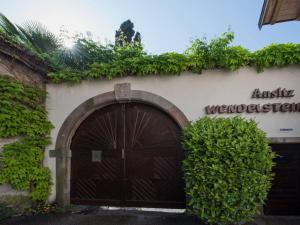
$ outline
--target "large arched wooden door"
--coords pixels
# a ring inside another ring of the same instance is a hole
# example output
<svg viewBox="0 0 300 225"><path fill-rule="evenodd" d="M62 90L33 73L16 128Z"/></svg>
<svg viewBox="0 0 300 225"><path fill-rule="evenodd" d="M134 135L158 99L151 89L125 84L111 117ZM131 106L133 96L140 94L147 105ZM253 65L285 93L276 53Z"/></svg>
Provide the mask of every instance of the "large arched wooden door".
<svg viewBox="0 0 300 225"><path fill-rule="evenodd" d="M71 145L72 154L71 167L71 203L80 204L89 204L123 206L157 207L170 208L181 208L185 207L185 197L183 176L181 168L181 162L184 156L180 143L180 138L181 130L174 120L169 116L157 108L141 103L124 103L110 105L96 111L85 120L80 126L73 137Z"/></svg>

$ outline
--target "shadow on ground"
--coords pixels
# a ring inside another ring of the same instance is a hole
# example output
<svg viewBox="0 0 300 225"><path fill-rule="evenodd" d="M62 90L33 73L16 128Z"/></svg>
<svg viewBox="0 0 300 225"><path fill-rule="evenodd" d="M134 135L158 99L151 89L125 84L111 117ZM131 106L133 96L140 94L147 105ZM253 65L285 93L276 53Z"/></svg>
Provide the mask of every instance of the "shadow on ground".
<svg viewBox="0 0 300 225"><path fill-rule="evenodd" d="M181 213L146 212L142 211L129 211L119 210L113 211L105 210L101 210L97 208L86 210L74 213L69 212L67 213L58 213L45 215L41 215L29 217L16 217L0 222L1 225L199 225L203 224L197 218ZM258 217L254 222L247 223L244 225L300 225L300 217Z"/></svg>

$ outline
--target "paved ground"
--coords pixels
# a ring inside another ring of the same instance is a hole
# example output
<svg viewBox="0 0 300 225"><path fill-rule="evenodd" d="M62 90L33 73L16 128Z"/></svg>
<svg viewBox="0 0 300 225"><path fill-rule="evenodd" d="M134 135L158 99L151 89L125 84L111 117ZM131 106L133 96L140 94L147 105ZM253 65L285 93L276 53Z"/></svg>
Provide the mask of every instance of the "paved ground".
<svg viewBox="0 0 300 225"><path fill-rule="evenodd" d="M197 218L178 213L145 212L139 211L109 211L96 209L98 210L93 210L75 213L60 213L30 217L24 217L14 218L1 222L0 223L2 225L198 225L202 224ZM300 225L300 217L265 217L263 218L256 218L255 222L246 223L245 225Z"/></svg>

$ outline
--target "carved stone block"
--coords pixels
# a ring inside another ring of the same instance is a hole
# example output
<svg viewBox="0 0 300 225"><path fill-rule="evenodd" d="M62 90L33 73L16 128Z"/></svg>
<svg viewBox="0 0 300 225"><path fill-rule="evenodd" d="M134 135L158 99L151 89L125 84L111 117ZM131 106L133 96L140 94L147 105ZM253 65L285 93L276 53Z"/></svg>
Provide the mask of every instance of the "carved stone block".
<svg viewBox="0 0 300 225"><path fill-rule="evenodd" d="M121 84L116 84L114 87L115 97L117 101L127 101L131 99L131 84L129 83L119 83Z"/></svg>

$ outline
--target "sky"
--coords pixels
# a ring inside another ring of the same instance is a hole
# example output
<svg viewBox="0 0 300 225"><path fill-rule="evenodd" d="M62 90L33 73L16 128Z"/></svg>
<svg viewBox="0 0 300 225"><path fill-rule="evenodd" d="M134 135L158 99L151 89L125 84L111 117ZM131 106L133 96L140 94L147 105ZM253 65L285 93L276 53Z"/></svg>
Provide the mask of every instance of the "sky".
<svg viewBox="0 0 300 225"><path fill-rule="evenodd" d="M82 33L91 32L95 40L103 42L114 41L115 32L123 21L129 19L135 24L135 30L140 32L142 36L142 41L147 52L155 54L174 51L177 52L183 52L189 45L191 40L197 38L206 37L209 39L217 37L229 30L233 31L235 35L234 45L240 45L252 51L262 48L272 43L284 43L289 42L300 43L300 22L296 21L264 26L260 31L258 27L258 22L264 0L47 0L0 0L0 12L7 16L11 21L17 24L22 24L27 21L38 21L45 25L48 29L58 34L62 26L71 33Z"/></svg>

